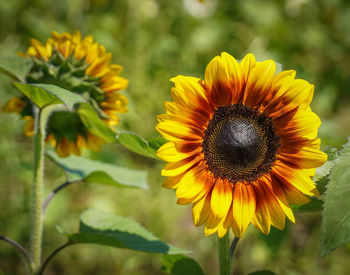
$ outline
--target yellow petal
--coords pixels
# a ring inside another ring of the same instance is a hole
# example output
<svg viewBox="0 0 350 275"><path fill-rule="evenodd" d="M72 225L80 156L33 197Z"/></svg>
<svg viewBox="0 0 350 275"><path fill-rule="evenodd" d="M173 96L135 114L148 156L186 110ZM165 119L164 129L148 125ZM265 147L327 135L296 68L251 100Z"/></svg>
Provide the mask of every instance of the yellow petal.
<svg viewBox="0 0 350 275"><path fill-rule="evenodd" d="M18 97L12 97L7 103L6 102L2 108L2 111L8 113L22 113L20 112L24 109L23 108L27 103L20 98Z"/></svg>
<svg viewBox="0 0 350 275"><path fill-rule="evenodd" d="M265 205L263 205L262 208L259 208L256 213L252 221L252 224L256 227L263 233L266 235L269 234L270 231L271 221L270 215Z"/></svg>
<svg viewBox="0 0 350 275"><path fill-rule="evenodd" d="M56 153L61 157L65 157L69 156L70 150L69 152L69 147L67 139L64 136L58 143L56 147Z"/></svg>
<svg viewBox="0 0 350 275"><path fill-rule="evenodd" d="M208 236L216 232L217 232L221 222L223 222L224 218L215 218L215 216L211 213L208 218L205 227L205 236Z"/></svg>
<svg viewBox="0 0 350 275"><path fill-rule="evenodd" d="M307 195L313 196L317 196L320 194L319 193L314 183L309 176L308 176L300 169L291 168L284 164L280 161L277 161L272 171L281 181L283 184L283 182L287 182L291 184L296 188L302 192Z"/></svg>
<svg viewBox="0 0 350 275"><path fill-rule="evenodd" d="M247 81L250 71L252 70L256 63L255 56L253 54L249 53L242 59L240 63L242 70L242 72L244 76L245 82Z"/></svg>
<svg viewBox="0 0 350 275"><path fill-rule="evenodd" d="M232 209L233 217L238 228L237 232L235 232L235 237L240 237L244 233L251 221L255 214L256 206L254 189L248 184L237 182L235 186L233 197Z"/></svg>
<svg viewBox="0 0 350 275"><path fill-rule="evenodd" d="M69 151L73 153L74 154L79 156L81 153L80 149L74 141L71 141L69 144Z"/></svg>
<svg viewBox="0 0 350 275"><path fill-rule="evenodd" d="M173 163L169 163L165 165L164 169L162 169L161 174L163 176L175 176L179 175L183 173L196 164L203 159L202 158L201 156L193 157L193 156L189 158L178 162Z"/></svg>
<svg viewBox="0 0 350 275"><path fill-rule="evenodd" d="M285 182L280 185L282 185L287 199L289 203L294 204L306 204L310 202L310 198L306 196L300 191L292 185L288 183L287 185Z"/></svg>
<svg viewBox="0 0 350 275"><path fill-rule="evenodd" d="M299 168L313 168L318 167L324 164L327 160L327 154L317 149L316 149L309 147L302 147L297 153L291 154L285 153L281 153L279 154L279 158L285 161L291 162L297 164Z"/></svg>
<svg viewBox="0 0 350 275"><path fill-rule="evenodd" d="M191 156L196 153L198 153L201 149L202 148L198 148L190 153L182 153L178 151L177 150L175 144L172 142L168 142L163 145L158 149L157 154L158 157L167 162L177 162L185 159Z"/></svg>
<svg viewBox="0 0 350 275"><path fill-rule="evenodd" d="M231 183L224 181L220 179L217 179L213 188L211 196L211 208L215 217L217 218L221 218L226 216L230 208L232 201L232 188Z"/></svg>
<svg viewBox="0 0 350 275"><path fill-rule="evenodd" d="M202 138L203 132L198 129L195 128L177 121L168 121L164 122L160 122L156 127L156 128L161 135L165 138L170 141L179 141L183 140L192 141L200 140Z"/></svg>
<svg viewBox="0 0 350 275"><path fill-rule="evenodd" d="M183 174L180 175L166 178L164 182L162 183L162 187L170 189L176 189L180 181L183 176Z"/></svg>
<svg viewBox="0 0 350 275"><path fill-rule="evenodd" d="M205 85L210 92L210 98L216 106L222 106L238 102L241 95L241 91L244 84L244 76L240 65L234 57L225 52L220 55L222 56L217 56L211 60L211 61L207 66L205 72L205 79L204 81Z"/></svg>
<svg viewBox="0 0 350 275"><path fill-rule="evenodd" d="M273 226L281 230L283 230L285 226L285 214L283 210L278 202L276 197L274 193L268 187L266 183L267 182L260 182L259 184L265 195L264 198L264 202L267 208L270 215L271 223Z"/></svg>
<svg viewBox="0 0 350 275"><path fill-rule="evenodd" d="M283 71L277 74L274 78L272 82L272 86L270 91L266 96L259 107L259 111L266 113L268 116L272 111L272 113L276 111L276 105L280 106L281 101L281 97L286 91L292 85L295 78L296 72L292 70L287 70L289 71ZM277 107L277 110L282 111L278 109Z"/></svg>
<svg viewBox="0 0 350 275"><path fill-rule="evenodd" d="M208 195L206 196L205 196L193 204L192 211L192 215L194 224L197 226L199 226L205 223L207 220L211 212L210 205L210 196Z"/></svg>
<svg viewBox="0 0 350 275"><path fill-rule="evenodd" d="M274 120L273 121L276 130L276 134L282 137L286 137L286 140L292 141L289 137L299 138L301 137L307 139L315 139L317 136L317 131L321 124L319 117L313 112L309 109L305 110L299 110L294 113L289 113L289 114Z"/></svg>
<svg viewBox="0 0 350 275"><path fill-rule="evenodd" d="M314 90L314 86L308 82L304 80L300 79L295 79L291 84L287 90L279 97L274 106L267 111L267 115L271 117L279 117L297 108L304 110L308 108L312 100Z"/></svg>
<svg viewBox="0 0 350 275"><path fill-rule="evenodd" d="M192 104L197 103L208 104L207 97L207 93L202 84L202 80L198 78L179 75L175 77L170 79L175 85L174 91L175 90L179 93L180 99L181 97L180 102L187 106L191 107L195 107L197 106Z"/></svg>
<svg viewBox="0 0 350 275"><path fill-rule="evenodd" d="M221 222L218 228L218 234L219 238L221 238L226 235L229 230L232 226L233 222L232 205L231 205L230 209L226 218L223 222Z"/></svg>
<svg viewBox="0 0 350 275"><path fill-rule="evenodd" d="M101 147L101 145L105 142L102 139L90 133L88 133L87 142L87 146L90 150L95 151L100 151Z"/></svg>
<svg viewBox="0 0 350 275"><path fill-rule="evenodd" d="M269 186L271 190L275 195L278 202L288 218L294 223L295 223L295 218L293 212L290 207L284 191L278 179L277 180L275 176L272 176L271 179L270 183L269 181Z"/></svg>
<svg viewBox="0 0 350 275"><path fill-rule="evenodd" d="M25 136L29 137L34 135L34 123L35 121L33 117L31 116L24 116L22 119L26 120L26 122L24 126L24 132Z"/></svg>
<svg viewBox="0 0 350 275"><path fill-rule="evenodd" d="M186 203L190 203L199 199L203 197L210 189L211 183L207 175L208 172L204 166L200 166L191 169L184 174L177 187L176 194L177 198L186 200L182 204Z"/></svg>
<svg viewBox="0 0 350 275"><path fill-rule="evenodd" d="M255 66L251 71L248 78L243 97L243 104L247 105L251 107L259 106L264 99L271 88L272 83L276 70L276 65L274 61L270 60L267 60L262 62L257 62Z"/></svg>
<svg viewBox="0 0 350 275"><path fill-rule="evenodd" d="M265 200L263 191L262 191L260 186L255 186L254 188L257 200L256 212L255 215L252 220L252 224L265 234L269 234L270 230L271 222L271 218L266 204L264 200Z"/></svg>

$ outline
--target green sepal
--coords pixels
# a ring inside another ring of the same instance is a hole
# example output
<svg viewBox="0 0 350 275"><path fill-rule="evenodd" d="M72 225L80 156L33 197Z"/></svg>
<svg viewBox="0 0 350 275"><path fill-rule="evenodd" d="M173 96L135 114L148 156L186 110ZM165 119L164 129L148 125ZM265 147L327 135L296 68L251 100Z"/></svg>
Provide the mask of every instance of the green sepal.
<svg viewBox="0 0 350 275"><path fill-rule="evenodd" d="M77 112L81 120L89 132L105 140L110 143L112 143L117 142L116 135L116 133L104 122L102 120L98 114L92 106L88 103L81 103L77 108Z"/></svg>

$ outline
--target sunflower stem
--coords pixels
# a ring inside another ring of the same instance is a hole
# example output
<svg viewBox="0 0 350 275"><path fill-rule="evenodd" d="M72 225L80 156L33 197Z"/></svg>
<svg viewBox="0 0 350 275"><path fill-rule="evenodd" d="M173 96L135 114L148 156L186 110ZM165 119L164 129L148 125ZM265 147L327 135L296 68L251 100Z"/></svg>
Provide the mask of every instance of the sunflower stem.
<svg viewBox="0 0 350 275"><path fill-rule="evenodd" d="M219 265L220 275L229 275L231 274L232 262L233 264L232 258L230 255L230 248L229 233L227 233L224 237L220 238L218 236L218 249Z"/></svg>
<svg viewBox="0 0 350 275"><path fill-rule="evenodd" d="M5 236L1 235L0 236L0 240L2 240L13 246L13 247L17 249L21 256L24 261L26 269L28 272L28 274L31 274L32 272L31 268L32 264L32 260L30 255L27 252L20 244L13 240Z"/></svg>
<svg viewBox="0 0 350 275"><path fill-rule="evenodd" d="M32 188L32 199L31 222L31 255L33 260L33 264L32 268L35 273L39 268L41 264L42 234L43 236L43 217L42 206L43 202L44 166L44 145L45 129L45 125L42 121L42 110L37 110L35 120L35 126L34 149L34 172Z"/></svg>
<svg viewBox="0 0 350 275"><path fill-rule="evenodd" d="M51 261L54 256L58 254L61 250L70 245L72 244L68 242L68 243L65 244L61 246L56 249L47 257L43 263L43 264L38 272L38 275L43 275L46 268L46 267L50 261Z"/></svg>
<svg viewBox="0 0 350 275"><path fill-rule="evenodd" d="M42 210L44 214L45 214L47 207L56 194L61 190L70 185L74 183L79 183L84 181L82 180L69 181L67 180L62 184L60 185L51 192L46 198L43 204L43 210Z"/></svg>

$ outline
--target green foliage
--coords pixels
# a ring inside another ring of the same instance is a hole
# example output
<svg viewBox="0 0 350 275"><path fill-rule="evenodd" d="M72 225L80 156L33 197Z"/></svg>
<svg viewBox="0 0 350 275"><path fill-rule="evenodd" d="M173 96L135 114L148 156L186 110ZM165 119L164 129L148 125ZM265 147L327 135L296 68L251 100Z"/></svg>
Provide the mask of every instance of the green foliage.
<svg viewBox="0 0 350 275"><path fill-rule="evenodd" d="M84 102L85 100L79 95L57 86L48 84L25 84L17 82L14 82L14 85L26 96L39 108L42 108L49 105L54 104L58 104L62 103L67 106L68 109L72 109L76 103Z"/></svg>
<svg viewBox="0 0 350 275"><path fill-rule="evenodd" d="M273 272L268 270L258 270L260 271L256 271L248 274L249 275L275 275L277 274Z"/></svg>
<svg viewBox="0 0 350 275"><path fill-rule="evenodd" d="M248 52L253 52L260 60L271 58L283 64L284 68L297 70L297 78L303 78L316 85L312 108L321 118L322 124L319 133L323 144L340 145L349 133L349 58L345 58L349 54L350 12L349 0L291 1L260 0L242 1L173 1L137 0L131 4L128 0L112 1L95 0L83 1L38 1L14 0L0 2L0 46L2 55L14 55L17 50L25 51L32 36L44 43L53 29L59 32L79 30L85 35L91 34L113 54L112 61L124 67L122 75L130 80L130 85L126 92L129 102L129 112L121 115L119 129L140 133L146 140L155 135L155 115L163 112L161 101L169 100L170 87L169 78L179 74L203 77L205 65L216 55L224 50L240 59ZM179 244L199 248L196 257L208 274L216 274L215 238L204 238L201 228L195 229L188 217L188 207L180 207L170 203L175 195L159 188L159 164L150 159L141 159L125 154L118 154L118 146L104 146L101 154L93 155L103 161L116 159L127 166L152 168L152 175L148 180L153 192L141 192L132 188L113 188L101 198L93 197L112 208L117 213L125 213L150 224L156 224L157 232L169 240L174 239ZM293 230L302 230L303 239L297 234L290 234L287 241L282 245L276 259L267 258L268 248L255 241L256 229L245 237L244 249L240 249L235 273L243 274L258 267L272 269L278 274L349 274L349 250L340 249L323 260L314 256L318 246L320 212L311 215L301 215ZM31 176L32 155L24 153L32 150L32 140L21 138L23 123L11 115L1 115L0 119L2 127L1 135L0 154L3 164L0 168L2 177L0 199L3 203L0 215L0 228L2 232L8 232L23 244L27 241L29 202L28 203L29 184L25 184ZM153 256L143 252L133 258L126 250L114 250L116 261L110 261L111 251L86 247L83 251L76 249L67 250L48 268L47 273L55 274L70 273L76 275L97 274L101 275L118 274L159 274L159 266ZM71 227L76 213L91 202L89 198L80 199L85 194L73 189L60 195L55 202L56 215L48 216L46 222L47 231L64 216L66 228ZM0 273L24 274L16 255L0 244ZM0 76L2 105L14 93L7 78ZM201 17L194 15L197 5L183 5L191 3L218 3L209 8L209 15ZM53 165L46 165L47 188L52 187L59 174ZM46 237L45 251L52 251L56 242ZM129 203L136 198L143 209L142 213ZM122 197L116 204L115 196ZM100 190L99 186L95 186L94 192Z"/></svg>
<svg viewBox="0 0 350 275"><path fill-rule="evenodd" d="M64 104L69 110L73 110L73 106L77 109L77 113L87 130L110 143L116 142L116 134L107 124L102 121L100 116L90 104L85 102L86 100L78 94L74 93L55 85L47 84L26 84L15 82L14 85L38 107L43 108L46 106L56 104ZM75 104L80 103L79 106Z"/></svg>
<svg viewBox="0 0 350 275"><path fill-rule="evenodd" d="M317 198L312 197L311 196L310 201L308 204L300 205L292 205L291 207L294 211L303 212L314 212L321 211L322 209L322 207L323 201Z"/></svg>
<svg viewBox="0 0 350 275"><path fill-rule="evenodd" d="M349 198L350 196L350 139L343 147L339 154L339 159L337 164L332 171L326 193L321 230L320 256L324 256L326 255L336 248L350 241L350 214L349 216L350 202Z"/></svg>
<svg viewBox="0 0 350 275"><path fill-rule="evenodd" d="M136 170L120 167L110 164L75 156L70 156L66 158L62 158L58 157L56 153L52 151L48 151L46 154L54 162L68 173L72 179L103 184L112 185L120 187L134 187L146 189L148 188L147 181L147 171Z"/></svg>
<svg viewBox="0 0 350 275"><path fill-rule="evenodd" d="M13 57L0 57L0 73L2 73L12 78L13 80L23 82L27 73L29 72L30 68L32 65L32 60L23 58L15 56Z"/></svg>
<svg viewBox="0 0 350 275"><path fill-rule="evenodd" d="M116 134L107 124L102 121L98 114L92 106L88 103L80 103L77 112L80 118L85 126L90 132L99 137L102 138L111 143L116 142Z"/></svg>
<svg viewBox="0 0 350 275"><path fill-rule="evenodd" d="M130 150L141 155L152 158L158 159L156 153L160 146L164 144L167 141L160 137L154 138L152 139L148 142L138 135L134 133L130 132L121 132L118 136L118 141L124 146Z"/></svg>
<svg viewBox="0 0 350 275"><path fill-rule="evenodd" d="M332 170L338 162L338 153L337 149L333 147L328 146L323 150L328 156L328 161L321 166L316 169L315 175L313 178L314 182L315 182L320 193L322 195L324 194L328 184L329 180L329 176ZM317 198L311 197L309 204L299 205L291 205L291 207L294 211L303 212L316 212L322 210L323 200L322 198Z"/></svg>
<svg viewBox="0 0 350 275"><path fill-rule="evenodd" d="M96 244L129 249L146 252L166 254L172 254L187 253L188 251L183 250L171 245L164 243L136 222L130 219L113 214L104 212L99 210L87 210L81 215L80 222L80 228L78 233L68 234L64 234L68 237L71 244L78 244L85 243Z"/></svg>
<svg viewBox="0 0 350 275"><path fill-rule="evenodd" d="M316 169L316 172L314 177L313 178L313 179L316 183L323 178L328 176L330 173L332 169L336 164L337 163L338 153L337 149L333 147L327 146L323 151L328 154L328 159L326 163Z"/></svg>
<svg viewBox="0 0 350 275"><path fill-rule="evenodd" d="M199 264L193 259L185 255L181 254L176 254L178 255L163 255L162 260L162 271L166 273L166 274L177 275L182 275L186 274L191 275L204 275L204 273L201 268Z"/></svg>

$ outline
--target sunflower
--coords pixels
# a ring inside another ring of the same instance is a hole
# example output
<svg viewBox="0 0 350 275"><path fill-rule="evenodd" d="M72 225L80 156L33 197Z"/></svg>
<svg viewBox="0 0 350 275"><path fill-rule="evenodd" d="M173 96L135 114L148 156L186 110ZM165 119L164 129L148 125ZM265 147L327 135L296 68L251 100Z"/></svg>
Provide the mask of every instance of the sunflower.
<svg viewBox="0 0 350 275"><path fill-rule="evenodd" d="M166 114L159 115L157 129L163 137L169 141L159 148L157 155L167 163L161 174L167 177L162 186L176 190L177 204L192 204L193 221L196 226L205 224L205 236L217 232L219 237L223 237L231 227L236 237L241 237L251 223L265 234L269 233L271 225L282 230L285 225L286 216L294 223L295 219L289 204L304 204L309 202L309 196L320 195L311 177L315 174L315 169L326 161L327 155L320 150L320 140L316 134L321 123L319 117L310 110L310 104L313 96L314 86L302 79L295 79L296 72L292 70L276 73L276 64L272 59L257 63L253 54L247 54L240 63L229 54L224 52L212 60L206 67L204 80L180 75L170 80L175 84L171 91L173 101L164 103Z"/></svg>
<svg viewBox="0 0 350 275"><path fill-rule="evenodd" d="M26 53L19 53L20 56L32 59L32 66L24 81L28 83L39 83L54 84L83 96L97 112L102 120L112 128L119 123L118 114L126 112L127 98L118 92L127 88L128 80L119 76L122 69L121 65L110 64L112 55L106 51L105 47L93 41L93 36L82 37L77 30L74 34L53 32L44 45L36 39L31 39L31 44ZM81 148L87 148L93 150L99 150L101 144L105 143L104 139L93 134L87 130L79 116L74 112L57 112L52 114L48 123L46 141L56 148L56 152L61 156L67 156L72 153L80 156ZM32 136L34 132L34 124L33 103L25 96L11 98L3 107L3 111L19 113L26 122L24 132L26 136Z"/></svg>

